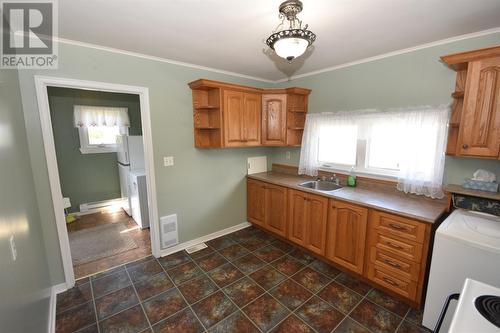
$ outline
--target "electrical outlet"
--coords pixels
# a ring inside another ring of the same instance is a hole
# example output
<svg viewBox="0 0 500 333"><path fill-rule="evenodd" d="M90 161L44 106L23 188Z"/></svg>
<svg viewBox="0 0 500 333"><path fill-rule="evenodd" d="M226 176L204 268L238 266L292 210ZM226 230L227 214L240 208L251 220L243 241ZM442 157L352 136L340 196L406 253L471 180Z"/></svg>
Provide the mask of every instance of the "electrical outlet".
<svg viewBox="0 0 500 333"><path fill-rule="evenodd" d="M9 239L11 253L12 259L14 261L18 260L17 259L17 251L14 239L14 235L11 235Z"/></svg>
<svg viewBox="0 0 500 333"><path fill-rule="evenodd" d="M165 157L164 158L164 165L165 167L169 166L173 166L174 164L174 157L172 156L167 156Z"/></svg>
<svg viewBox="0 0 500 333"><path fill-rule="evenodd" d="M290 160L291 159L291 155L290 151L286 151L286 157L285 155L286 159L286 160Z"/></svg>

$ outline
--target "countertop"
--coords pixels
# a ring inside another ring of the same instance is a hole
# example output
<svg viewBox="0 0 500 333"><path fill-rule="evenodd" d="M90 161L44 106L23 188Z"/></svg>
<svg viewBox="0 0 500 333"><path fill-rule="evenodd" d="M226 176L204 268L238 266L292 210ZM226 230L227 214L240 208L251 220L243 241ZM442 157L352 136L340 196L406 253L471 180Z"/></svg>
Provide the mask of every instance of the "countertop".
<svg viewBox="0 0 500 333"><path fill-rule="evenodd" d="M285 174L272 171L247 175L248 178L262 181L315 194L337 199L387 212L392 213L430 223L434 223L447 210L447 205L444 201L430 199L414 195L409 195L396 191L398 190L388 191L375 188L347 187L328 193L318 191L298 186L298 184L311 179L311 177Z"/></svg>

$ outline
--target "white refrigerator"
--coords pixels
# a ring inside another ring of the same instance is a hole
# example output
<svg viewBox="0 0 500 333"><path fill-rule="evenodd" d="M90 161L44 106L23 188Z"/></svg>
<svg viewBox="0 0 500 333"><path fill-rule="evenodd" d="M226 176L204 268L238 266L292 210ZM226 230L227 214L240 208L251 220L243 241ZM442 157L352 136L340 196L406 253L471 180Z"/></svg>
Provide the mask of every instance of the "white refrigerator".
<svg viewBox="0 0 500 333"><path fill-rule="evenodd" d="M126 202L123 207L123 208L128 215L132 216L130 197L131 188L130 185L130 171L139 170L144 170L145 168L144 158L143 137L139 136L119 135L117 138L117 160L120 184L121 194L122 199Z"/></svg>

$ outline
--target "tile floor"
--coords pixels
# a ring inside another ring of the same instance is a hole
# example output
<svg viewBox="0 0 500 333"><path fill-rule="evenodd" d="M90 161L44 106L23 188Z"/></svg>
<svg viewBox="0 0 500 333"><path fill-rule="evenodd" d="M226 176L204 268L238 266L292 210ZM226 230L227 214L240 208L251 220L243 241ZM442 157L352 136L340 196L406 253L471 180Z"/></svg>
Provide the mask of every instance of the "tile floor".
<svg viewBox="0 0 500 333"><path fill-rule="evenodd" d="M401 333L430 332L420 326L421 312L410 309L407 305L324 263L258 229L250 227L208 242L209 247L190 255L183 251L158 259L148 257L77 281L77 286L57 296L56 332L102 333L115 332L174 332L178 333L203 332L236 332L240 333L253 332L370 332L375 333L396 332Z"/></svg>
<svg viewBox="0 0 500 333"><path fill-rule="evenodd" d="M86 276L129 262L139 259L151 254L150 233L149 229L140 230L135 221L121 210L117 212L102 212L80 216L75 222L73 222L67 225L67 229L69 234L80 230L89 229L106 224L115 223L122 223L130 230L129 234L138 246L137 248L126 251L90 262L77 265L73 265L76 279Z"/></svg>

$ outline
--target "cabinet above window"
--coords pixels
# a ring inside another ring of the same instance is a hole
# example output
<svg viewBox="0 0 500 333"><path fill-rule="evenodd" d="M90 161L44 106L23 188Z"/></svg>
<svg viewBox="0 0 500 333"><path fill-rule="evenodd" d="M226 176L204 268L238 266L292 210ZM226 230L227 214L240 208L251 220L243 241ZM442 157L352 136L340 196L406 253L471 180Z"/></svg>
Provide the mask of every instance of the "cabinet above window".
<svg viewBox="0 0 500 333"><path fill-rule="evenodd" d="M194 126L194 142L196 148L218 148L264 146L300 146L307 112L308 96L311 91L303 88L265 89L203 79L190 82L189 86L192 90Z"/></svg>

